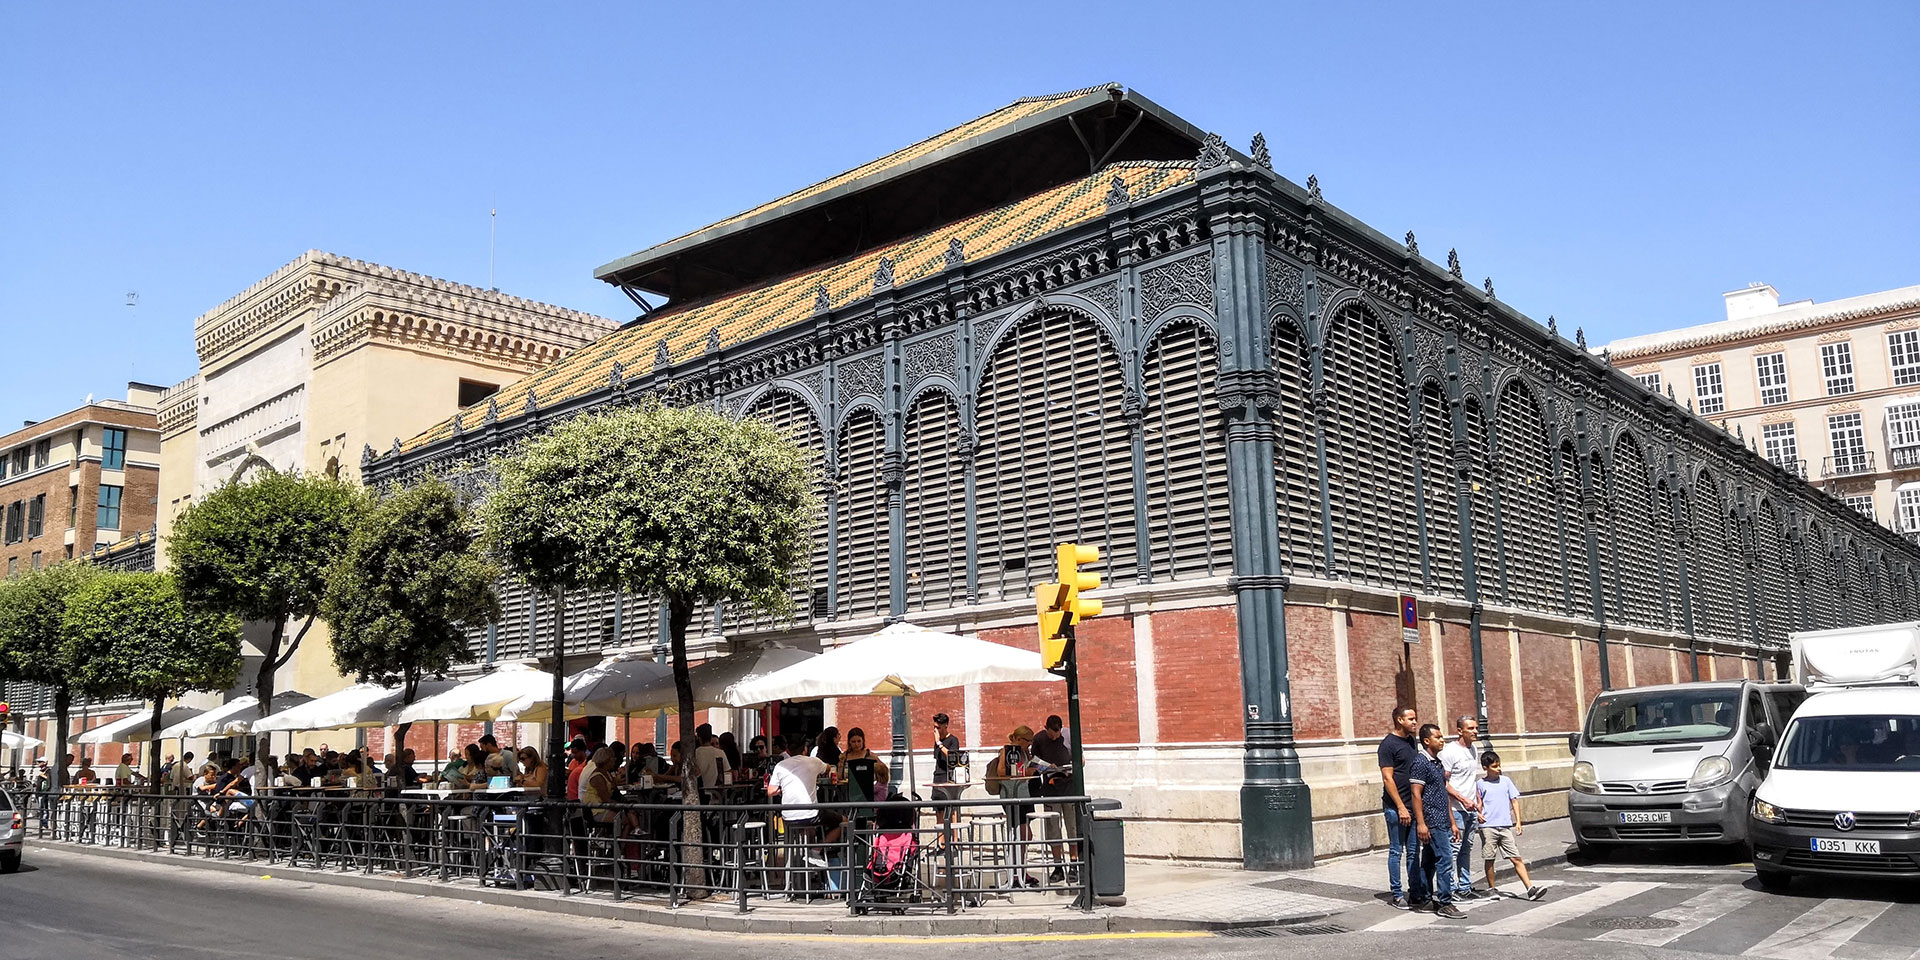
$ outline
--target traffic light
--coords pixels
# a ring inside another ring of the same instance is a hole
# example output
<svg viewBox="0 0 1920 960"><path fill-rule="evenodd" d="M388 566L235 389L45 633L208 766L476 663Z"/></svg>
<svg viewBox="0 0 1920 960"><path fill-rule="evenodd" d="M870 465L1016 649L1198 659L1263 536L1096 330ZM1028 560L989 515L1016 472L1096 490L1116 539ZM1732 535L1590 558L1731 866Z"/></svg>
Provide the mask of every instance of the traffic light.
<svg viewBox="0 0 1920 960"><path fill-rule="evenodd" d="M1079 565L1100 562L1100 551L1094 546L1065 543L1057 547L1056 581L1036 585L1035 598L1043 667L1050 670L1057 668L1065 657L1073 626L1101 613L1102 601L1083 597L1081 592L1096 589L1102 584L1098 573L1080 572Z"/></svg>

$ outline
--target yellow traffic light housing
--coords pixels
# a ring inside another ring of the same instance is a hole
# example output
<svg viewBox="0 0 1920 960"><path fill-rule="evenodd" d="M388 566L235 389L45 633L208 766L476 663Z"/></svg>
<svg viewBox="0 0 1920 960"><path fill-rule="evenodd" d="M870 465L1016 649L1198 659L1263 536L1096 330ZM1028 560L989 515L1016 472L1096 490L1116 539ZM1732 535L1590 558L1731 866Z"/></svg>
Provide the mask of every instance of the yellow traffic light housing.
<svg viewBox="0 0 1920 960"><path fill-rule="evenodd" d="M1057 548L1057 578L1059 583L1067 588L1066 606L1071 615L1071 623L1077 623L1101 614L1102 601L1081 597L1082 592L1100 588L1102 581L1099 574L1079 571L1079 565L1097 563L1102 559L1098 547L1063 542Z"/></svg>
<svg viewBox="0 0 1920 960"><path fill-rule="evenodd" d="M1066 589L1059 583L1044 583L1036 586L1035 595L1043 668L1051 670L1059 665L1065 655L1068 638L1068 628L1070 613L1066 606Z"/></svg>
<svg viewBox="0 0 1920 960"><path fill-rule="evenodd" d="M1101 558L1098 547L1066 543L1058 545L1056 556L1057 581L1037 585L1035 589L1036 614L1044 669L1057 669L1066 657L1075 624L1101 613L1102 601L1082 597L1081 592L1099 588L1102 582L1098 573L1079 571L1079 565L1097 563Z"/></svg>

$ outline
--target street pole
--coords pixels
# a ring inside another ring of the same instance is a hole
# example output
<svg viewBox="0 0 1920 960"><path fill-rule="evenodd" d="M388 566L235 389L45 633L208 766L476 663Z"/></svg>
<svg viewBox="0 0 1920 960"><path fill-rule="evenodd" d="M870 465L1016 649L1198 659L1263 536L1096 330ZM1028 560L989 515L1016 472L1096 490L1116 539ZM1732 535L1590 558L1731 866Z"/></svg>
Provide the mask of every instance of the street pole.
<svg viewBox="0 0 1920 960"><path fill-rule="evenodd" d="M1071 767L1069 785L1070 793L1075 796L1085 796L1083 741L1085 736L1081 726L1081 703L1077 663L1077 642L1073 626L1069 623L1064 628L1067 638L1066 655L1063 663L1068 702L1068 724L1071 732L1070 749L1070 759Z"/></svg>

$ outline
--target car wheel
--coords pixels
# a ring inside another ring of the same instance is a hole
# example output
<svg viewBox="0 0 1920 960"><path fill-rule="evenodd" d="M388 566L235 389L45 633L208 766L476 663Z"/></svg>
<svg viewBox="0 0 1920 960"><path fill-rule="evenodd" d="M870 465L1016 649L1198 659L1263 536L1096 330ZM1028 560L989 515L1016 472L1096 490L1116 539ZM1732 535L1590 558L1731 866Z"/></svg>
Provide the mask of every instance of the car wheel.
<svg viewBox="0 0 1920 960"><path fill-rule="evenodd" d="M1788 872L1765 868L1756 868L1756 876L1762 888L1770 892L1780 893L1788 890L1791 884L1792 875Z"/></svg>
<svg viewBox="0 0 1920 960"><path fill-rule="evenodd" d="M17 872L21 864L21 854L15 853L13 854L0 854L0 873L12 873Z"/></svg>

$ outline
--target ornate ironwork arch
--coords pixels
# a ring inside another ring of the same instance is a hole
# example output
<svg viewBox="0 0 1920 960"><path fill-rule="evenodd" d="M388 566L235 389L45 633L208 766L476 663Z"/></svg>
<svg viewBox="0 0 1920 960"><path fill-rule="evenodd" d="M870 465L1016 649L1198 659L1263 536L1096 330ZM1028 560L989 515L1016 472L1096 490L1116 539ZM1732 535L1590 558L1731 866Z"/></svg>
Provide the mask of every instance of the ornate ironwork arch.
<svg viewBox="0 0 1920 960"><path fill-rule="evenodd" d="M971 392L976 395L1003 347L1014 334L1030 321L1038 319L1050 313L1066 314L1090 326L1107 349L1111 351L1127 374L1127 353L1121 347L1121 337L1112 324L1103 319L1099 308L1083 298L1065 294L1050 294L1035 298L1031 303L1015 309L985 343L977 346L977 356L984 358L973 370Z"/></svg>
<svg viewBox="0 0 1920 960"><path fill-rule="evenodd" d="M747 395L734 417L736 420L749 414L764 401L776 393L788 393L799 399L812 413L816 426L820 428L823 435L827 435L824 405L820 399L814 395L808 386L797 381L783 378L762 385Z"/></svg>

